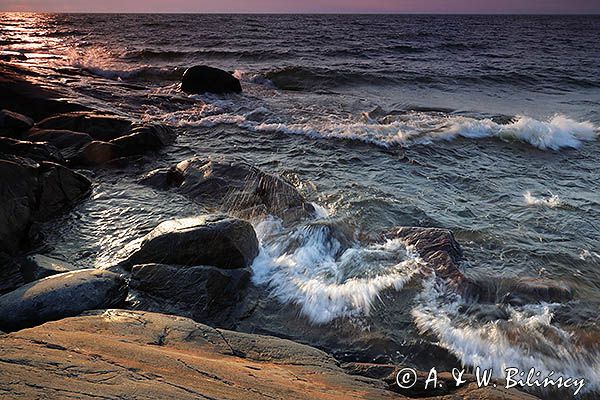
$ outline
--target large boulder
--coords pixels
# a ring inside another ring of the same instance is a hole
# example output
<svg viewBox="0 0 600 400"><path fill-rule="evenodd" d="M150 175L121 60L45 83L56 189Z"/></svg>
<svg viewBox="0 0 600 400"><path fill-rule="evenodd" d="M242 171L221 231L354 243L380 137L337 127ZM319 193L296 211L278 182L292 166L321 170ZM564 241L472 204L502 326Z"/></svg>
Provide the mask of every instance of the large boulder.
<svg viewBox="0 0 600 400"><path fill-rule="evenodd" d="M240 93L242 90L240 81L228 72L216 68L205 66L195 66L186 70L182 76L181 89L185 92L194 94L207 93L215 93L219 94L226 93Z"/></svg>
<svg viewBox="0 0 600 400"><path fill-rule="evenodd" d="M85 133L91 136L94 140L105 141L109 141L128 134L133 126L132 121L118 116L93 112L72 112L52 116L41 121L36 124L36 128L41 129L62 130L66 130Z"/></svg>
<svg viewBox="0 0 600 400"><path fill-rule="evenodd" d="M32 282L0 297L0 330L13 331L34 326L50 321L77 315L84 311L119 306L124 302L127 295L127 286L125 280L113 272L91 269L60 274Z"/></svg>
<svg viewBox="0 0 600 400"><path fill-rule="evenodd" d="M235 324L235 315L236 307L242 299L250 279L251 274L248 268L232 269L225 269L209 266L184 266L156 264L134 265L131 275L130 287L136 291L135 302L135 309L175 314L188 317L200 322L215 326L232 328Z"/></svg>
<svg viewBox="0 0 600 400"><path fill-rule="evenodd" d="M2 109L4 110L0 110L0 136L18 137L24 132L28 130L33 127L34 121L30 118L21 114L6 110Z"/></svg>
<svg viewBox="0 0 600 400"><path fill-rule="evenodd" d="M36 221L44 221L56 215L67 208L71 207L80 199L90 192L91 182L84 176L58 164L47 162L37 163L31 160L17 157L10 157L6 159L0 159L0 252L11 254L16 254L28 240L31 224Z"/></svg>
<svg viewBox="0 0 600 400"><path fill-rule="evenodd" d="M173 188L197 202L233 214L247 218L272 214L287 220L294 220L310 216L314 213L314 207L306 201L293 185L280 177L266 173L251 165L241 161L204 159L196 157L183 161L168 169L163 169L152 171L142 179L142 182L156 188L165 189Z"/></svg>
<svg viewBox="0 0 600 400"><path fill-rule="evenodd" d="M135 250L122 265L129 267L138 264L158 263L186 265L210 265L228 269L243 268L249 266L258 254L258 241L252 225L246 221L219 215L207 215L209 216L194 217L168 221L161 223L143 239L139 249Z"/></svg>

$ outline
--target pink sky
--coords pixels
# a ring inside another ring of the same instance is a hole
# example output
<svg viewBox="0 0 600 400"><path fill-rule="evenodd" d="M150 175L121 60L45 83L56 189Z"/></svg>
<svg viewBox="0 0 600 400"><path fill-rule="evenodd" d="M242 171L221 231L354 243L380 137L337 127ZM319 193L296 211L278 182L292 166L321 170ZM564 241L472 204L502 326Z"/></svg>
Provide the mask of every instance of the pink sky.
<svg viewBox="0 0 600 400"><path fill-rule="evenodd" d="M309 13L332 12L384 12L413 13L585 13L600 13L600 0L217 0L99 0L95 1L87 0L0 0L0 10L9 11L89 12L250 12L305 12Z"/></svg>

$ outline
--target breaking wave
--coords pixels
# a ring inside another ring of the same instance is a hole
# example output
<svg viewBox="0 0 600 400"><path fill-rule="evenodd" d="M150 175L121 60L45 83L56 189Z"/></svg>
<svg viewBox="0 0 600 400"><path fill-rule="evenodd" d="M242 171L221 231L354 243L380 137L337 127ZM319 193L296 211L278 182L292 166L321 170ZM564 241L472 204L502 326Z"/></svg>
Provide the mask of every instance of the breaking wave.
<svg viewBox="0 0 600 400"><path fill-rule="evenodd" d="M586 379L584 391L597 390L600 386L600 356L573 343L573 334L552 323L554 304L543 304L529 305L519 308L508 306L502 312L502 318L493 318L487 322L475 324L465 316L468 306L457 294L449 294L443 284L433 278L424 282L424 289L418 299L419 303L411 312L418 329L422 334L429 333L437 337L439 346L445 348L458 357L465 366L487 369L492 368L496 377L503 378L502 371L509 367L515 367L523 371L534 368L545 376L553 371L555 376L582 377Z"/></svg>
<svg viewBox="0 0 600 400"><path fill-rule="evenodd" d="M415 255L398 240L391 240L381 244L374 244L364 247L352 241L345 243L349 239L339 232L335 225L319 222L303 226L287 234L281 235L283 228L280 221L270 218L257 225L256 230L261 242L261 252L252 265L254 282L258 284L267 284L272 294L281 302L285 304L292 303L298 305L312 323L323 324L342 317L368 316L381 291L388 289L400 290L419 270L420 262Z"/></svg>
<svg viewBox="0 0 600 400"><path fill-rule="evenodd" d="M552 195L546 198L540 198L533 195L529 191L524 194L525 203L529 205L541 206L545 206L550 208L554 208L562 206L562 202L558 195Z"/></svg>
<svg viewBox="0 0 600 400"><path fill-rule="evenodd" d="M562 115L556 115L545 122L524 116L518 116L507 123L498 123L489 118L479 119L471 117L420 112L411 112L396 117L392 120L386 119L382 122L366 117L366 121L320 121L301 123L285 123L265 121L256 121L247 117L252 113L241 115L233 115L228 113L208 115L200 120L202 126L213 126L219 124L235 124L243 128L259 132L275 132L302 135L318 139L331 139L356 140L386 148L397 146L404 146L429 144L439 141L448 141L458 138L478 139L493 138L508 141L522 141L542 150L559 150L565 148L578 149L584 142L593 141L598 137L599 131L591 122L579 122Z"/></svg>

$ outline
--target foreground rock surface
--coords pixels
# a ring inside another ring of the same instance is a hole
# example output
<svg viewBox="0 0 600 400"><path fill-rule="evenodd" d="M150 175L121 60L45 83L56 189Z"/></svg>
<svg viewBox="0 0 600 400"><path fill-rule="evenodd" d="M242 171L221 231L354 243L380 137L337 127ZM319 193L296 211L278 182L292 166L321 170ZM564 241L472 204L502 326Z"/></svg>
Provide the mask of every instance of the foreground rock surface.
<svg viewBox="0 0 600 400"><path fill-rule="evenodd" d="M147 175L142 182L156 188L163 189L175 188L181 193L200 203L222 209L226 212L235 214L250 218L254 216L272 214L287 220L294 220L309 216L314 212L314 207L303 198L293 185L278 176L268 174L245 162L233 160L214 160L199 158L193 158L181 162L166 170L156 170Z"/></svg>
<svg viewBox="0 0 600 400"><path fill-rule="evenodd" d="M0 297L0 330L12 331L41 324L48 321L55 320L76 315L84 311L117 306L123 303L127 294L126 282L119 275L111 272L91 269L60 274L30 283Z"/></svg>
<svg viewBox="0 0 600 400"><path fill-rule="evenodd" d="M258 254L258 240L251 224L245 221L221 215L206 215L163 222L145 237L140 247L124 262L124 266L129 267L138 264L158 263L186 265L210 265L227 269L248 267Z"/></svg>
<svg viewBox="0 0 600 400"><path fill-rule="evenodd" d="M388 384L381 380L347 374L332 357L317 349L279 338L240 333L212 328L184 318L152 313L115 310L89 312L85 315L50 323L35 328L0 336L0 358L3 363L0 375L0 388L12 398L63 398L208 399L402 399L407 397L386 390ZM491 388L477 389L470 386L448 396L431 398L449 400L463 398L497 400L534 399L518 392Z"/></svg>

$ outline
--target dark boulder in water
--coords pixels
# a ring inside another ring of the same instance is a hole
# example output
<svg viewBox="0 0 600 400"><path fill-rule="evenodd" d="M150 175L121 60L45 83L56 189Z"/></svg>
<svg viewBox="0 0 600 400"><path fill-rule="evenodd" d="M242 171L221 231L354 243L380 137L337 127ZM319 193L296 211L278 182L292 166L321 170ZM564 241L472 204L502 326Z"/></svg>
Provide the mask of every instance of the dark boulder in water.
<svg viewBox="0 0 600 400"><path fill-rule="evenodd" d="M66 130L86 133L91 136L94 140L103 141L109 141L128 134L133 126L133 122L127 119L122 117L94 112L72 112L52 116L43 120L36 124L36 128L41 129Z"/></svg>
<svg viewBox="0 0 600 400"><path fill-rule="evenodd" d="M240 81L227 71L207 66L195 66L186 70L182 77L181 88L184 92L193 94L208 93L214 93L218 94L229 93L238 93L242 92Z"/></svg>
<svg viewBox="0 0 600 400"><path fill-rule="evenodd" d="M225 269L209 266L186 266L155 264L135 265L132 270L130 285L137 293L135 309L158 312L164 312L189 317L197 321L220 327L233 327L236 320L235 316L236 306L242 301L246 288L249 283L251 274L248 268L230 269Z"/></svg>
<svg viewBox="0 0 600 400"><path fill-rule="evenodd" d="M210 265L227 269L243 268L249 266L258 254L258 240L251 224L245 221L220 215L201 216L168 221L161 223L145 237L140 246L123 264L126 268L137 264L158 263L188 265Z"/></svg>
<svg viewBox="0 0 600 400"><path fill-rule="evenodd" d="M33 127L34 121L30 118L21 114L16 113L8 110L0 110L0 136L18 137L24 132L28 130Z"/></svg>
<svg viewBox="0 0 600 400"><path fill-rule="evenodd" d="M60 274L32 282L0 297L0 329L7 331L13 331L38 325L48 321L56 320L77 315L84 311L104 308L117 307L123 303L127 295L127 285L124 279L117 274L107 271L89 269Z"/></svg>
<svg viewBox="0 0 600 400"><path fill-rule="evenodd" d="M166 170L154 170L141 180L142 182L156 188L164 189L175 188L181 193L201 204L221 209L225 212L248 218L272 214L287 220L295 220L310 216L314 213L314 207L306 201L293 185L280 177L266 173L255 167L244 162L231 160L214 160L198 158L193 158L181 162Z"/></svg>
<svg viewBox="0 0 600 400"><path fill-rule="evenodd" d="M23 244L27 241L32 223L38 221L45 221L67 208L72 206L90 191L91 183L86 177L58 164L47 162L37 163L28 159L13 157L8 159L0 159L0 252L14 254L23 248Z"/></svg>

